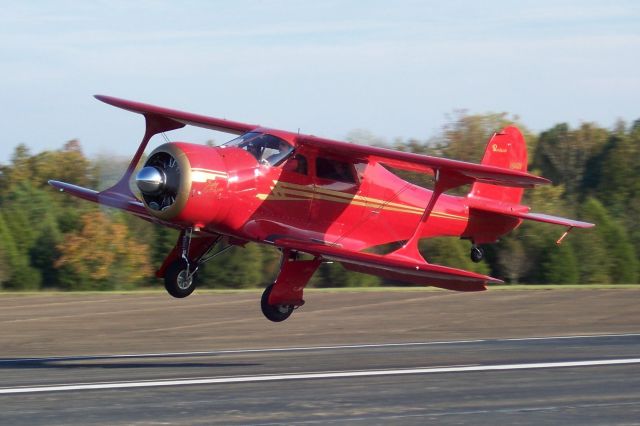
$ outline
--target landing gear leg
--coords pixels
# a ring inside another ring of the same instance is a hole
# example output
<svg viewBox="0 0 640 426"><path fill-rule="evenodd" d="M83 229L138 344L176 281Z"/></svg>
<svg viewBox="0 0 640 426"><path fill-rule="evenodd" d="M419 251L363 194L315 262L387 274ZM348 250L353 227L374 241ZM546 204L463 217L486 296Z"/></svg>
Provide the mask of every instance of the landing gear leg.
<svg viewBox="0 0 640 426"><path fill-rule="evenodd" d="M165 288L170 295L177 298L183 298L189 295L195 290L197 282L196 280L197 272L202 264L223 253L233 246L231 244L221 247L215 252L214 247L223 245L223 240L221 236L209 235L197 235L194 237L192 228L188 228L183 231L178 239L176 245L166 258L156 275L159 277L164 277Z"/></svg>
<svg viewBox="0 0 640 426"><path fill-rule="evenodd" d="M470 253L470 257L473 262L476 263L482 261L484 257L484 253L482 249L478 246L474 244L471 249Z"/></svg>
<svg viewBox="0 0 640 426"><path fill-rule="evenodd" d="M195 278L195 274L197 270L197 266L192 264L189 259L189 250L191 243L193 233L190 227L183 232L180 239L180 257L172 262L166 270L164 278L166 291L172 296L178 298L184 298L191 294L195 289L196 285Z"/></svg>
<svg viewBox="0 0 640 426"><path fill-rule="evenodd" d="M296 308L304 304L303 295L303 290L311 277L322 261L319 257L312 260L300 260L298 254L292 250L283 249L282 258L279 274L274 283L268 286L263 293L261 300L261 308L265 317L271 321L276 322L280 322L286 320Z"/></svg>

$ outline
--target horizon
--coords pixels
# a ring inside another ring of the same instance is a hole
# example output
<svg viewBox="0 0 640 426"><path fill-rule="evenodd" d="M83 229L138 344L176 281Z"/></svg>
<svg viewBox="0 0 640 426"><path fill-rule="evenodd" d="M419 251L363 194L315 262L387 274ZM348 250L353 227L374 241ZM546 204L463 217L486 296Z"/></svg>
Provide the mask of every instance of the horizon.
<svg viewBox="0 0 640 426"><path fill-rule="evenodd" d="M228 3L189 1L178 7L168 1L130 4L124 1L84 4L68 1L9 4L0 18L0 86L4 142L0 147L0 164L7 164L16 145L23 143L34 152L59 149L68 140L79 139L88 158L99 154L131 156L143 133L142 117L98 103L91 95L101 93L189 112L247 122L336 139L345 139L350 131L364 130L391 143L395 138L425 140L437 135L453 110L466 109L471 115L502 111L514 115L535 134L564 121L574 128L587 121L609 129L620 119L630 123L640 118L637 101L640 97L640 56L632 53L640 51L640 3L619 0L605 6L596 1L520 2L516 8L508 1L439 3L407 0L390 7L384 2L330 1L321 4L280 0L267 3L246 1ZM206 130L190 128L169 137L202 143L210 138L221 144L228 138Z"/></svg>
<svg viewBox="0 0 640 426"><path fill-rule="evenodd" d="M144 131L144 121L140 119L140 134L132 135L132 139L128 145L130 152L125 149L118 151L112 150L107 146L101 146L100 149L88 151L85 143L78 138L70 138L60 142L57 146L36 150L25 144L31 155L36 155L41 153L62 150L67 142L77 141L84 156L91 161L97 161L110 158L114 163L121 162L129 162L138 147ZM205 144L212 141L216 146L235 138L235 135L191 126L186 127L173 131L164 132L170 142L177 141L201 144ZM403 139L399 137L387 138L374 134L367 129L360 129L356 128L349 131L344 137L335 139L345 141L353 141L357 143L365 143L373 141L377 144L381 143L390 148L397 141L407 142L410 138ZM541 133L561 124L568 124L571 129L576 129L585 124L591 124L610 131L614 130L621 119L628 128L640 120L640 116L634 120L627 121L620 118L608 126L592 121L581 121L575 125L561 120L544 129L533 129L523 122L519 122L529 131L533 132L537 137ZM431 142L436 143L438 136L442 136L442 128L453 121L443 120L440 127L432 134L414 138L427 144ZM145 152L148 153L156 147L167 142L162 133L151 139ZM9 149L9 153L5 161L0 160L0 166L11 165L11 157L21 143L17 143ZM181 133L187 137L170 137ZM494 112L484 112L477 115L492 114ZM506 113L510 118L515 114ZM292 130L290 129L278 129L282 130ZM314 135L322 137L325 135ZM470 112L469 115L476 115ZM207 138L202 139L206 134ZM201 138L195 140L191 138Z"/></svg>

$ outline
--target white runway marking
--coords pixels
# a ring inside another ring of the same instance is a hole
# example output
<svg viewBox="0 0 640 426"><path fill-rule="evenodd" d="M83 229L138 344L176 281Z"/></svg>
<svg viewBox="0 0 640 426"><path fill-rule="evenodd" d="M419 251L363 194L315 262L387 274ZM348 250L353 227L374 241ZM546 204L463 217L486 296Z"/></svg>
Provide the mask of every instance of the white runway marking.
<svg viewBox="0 0 640 426"><path fill-rule="evenodd" d="M512 370L602 366L633 364L640 364L640 358L596 360L538 363L462 366L377 370L305 373L297 374L280 374L245 376L158 380L123 382L66 384L28 387L22 387L0 388L0 394L12 394L65 391L119 389L123 389L147 387L158 387L234 383L279 381L292 380L308 380L365 377L407 375L441 373L500 371Z"/></svg>

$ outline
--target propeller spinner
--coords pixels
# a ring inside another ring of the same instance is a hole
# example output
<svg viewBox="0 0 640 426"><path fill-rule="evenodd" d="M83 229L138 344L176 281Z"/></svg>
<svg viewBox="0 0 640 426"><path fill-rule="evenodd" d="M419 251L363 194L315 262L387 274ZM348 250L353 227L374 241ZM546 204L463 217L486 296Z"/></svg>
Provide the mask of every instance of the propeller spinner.
<svg viewBox="0 0 640 426"><path fill-rule="evenodd" d="M172 155L166 152L156 152L150 156L145 165L137 174L135 179L137 187L139 188L146 203L150 209L158 211L164 211L173 205L176 200L180 186L181 171L177 161Z"/></svg>
<svg viewBox="0 0 640 426"><path fill-rule="evenodd" d="M164 174L161 170L156 167L151 167L147 166L140 170L137 174L135 180L137 186L143 194L154 194L159 192L162 188L165 183L166 179Z"/></svg>

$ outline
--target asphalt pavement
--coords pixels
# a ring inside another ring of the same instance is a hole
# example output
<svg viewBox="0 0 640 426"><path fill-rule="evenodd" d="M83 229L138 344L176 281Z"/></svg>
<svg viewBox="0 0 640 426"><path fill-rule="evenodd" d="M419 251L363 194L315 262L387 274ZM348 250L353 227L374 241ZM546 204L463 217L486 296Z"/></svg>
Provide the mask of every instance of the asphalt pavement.
<svg viewBox="0 0 640 426"><path fill-rule="evenodd" d="M173 301L160 294L124 295L0 295L0 425L26 424L388 424L640 424L640 310L636 309L640 290L571 290L536 292L498 292L470 295L441 292L308 293L308 303L284 324L271 324L252 311L258 293L193 295L190 302Z"/></svg>

